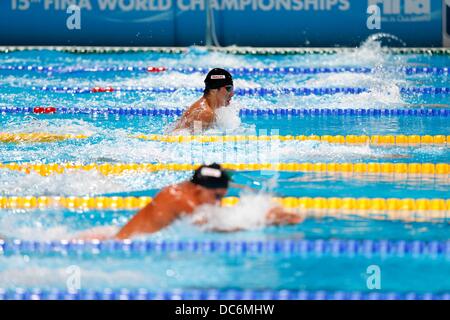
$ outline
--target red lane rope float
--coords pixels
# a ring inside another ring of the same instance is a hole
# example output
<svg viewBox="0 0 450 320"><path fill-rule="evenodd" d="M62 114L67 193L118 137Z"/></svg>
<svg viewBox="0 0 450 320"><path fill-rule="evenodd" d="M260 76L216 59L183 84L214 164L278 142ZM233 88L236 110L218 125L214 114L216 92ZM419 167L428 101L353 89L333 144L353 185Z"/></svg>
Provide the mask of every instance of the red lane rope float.
<svg viewBox="0 0 450 320"><path fill-rule="evenodd" d="M95 87L91 89L92 94L93 93L104 92L113 92L115 91L114 88L110 87Z"/></svg>
<svg viewBox="0 0 450 320"><path fill-rule="evenodd" d="M51 114L56 113L57 109L54 107L37 107L33 108L33 113L40 114Z"/></svg>
<svg viewBox="0 0 450 320"><path fill-rule="evenodd" d="M163 67L148 67L147 70L148 72L155 73L167 71L167 68Z"/></svg>

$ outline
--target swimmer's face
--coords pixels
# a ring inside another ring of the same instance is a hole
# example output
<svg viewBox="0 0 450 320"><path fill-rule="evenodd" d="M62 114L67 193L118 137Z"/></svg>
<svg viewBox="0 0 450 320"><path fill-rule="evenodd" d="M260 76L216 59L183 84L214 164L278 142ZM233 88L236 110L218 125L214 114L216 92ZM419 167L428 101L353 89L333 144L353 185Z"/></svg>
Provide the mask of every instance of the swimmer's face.
<svg viewBox="0 0 450 320"><path fill-rule="evenodd" d="M230 104L231 100L234 95L234 87L231 85L226 85L228 86L221 87L218 92L218 97L220 105L224 106L228 106Z"/></svg>
<svg viewBox="0 0 450 320"><path fill-rule="evenodd" d="M216 204L226 195L227 191L228 190L224 188L216 189L209 189L201 187L200 186L199 200L201 203L206 204Z"/></svg>

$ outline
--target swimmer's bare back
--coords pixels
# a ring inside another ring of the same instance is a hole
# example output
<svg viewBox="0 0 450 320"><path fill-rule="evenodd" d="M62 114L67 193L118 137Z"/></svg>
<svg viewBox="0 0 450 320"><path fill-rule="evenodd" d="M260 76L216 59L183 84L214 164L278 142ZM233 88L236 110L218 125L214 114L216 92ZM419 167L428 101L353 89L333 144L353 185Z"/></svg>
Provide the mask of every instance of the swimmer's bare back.
<svg viewBox="0 0 450 320"><path fill-rule="evenodd" d="M188 182L184 182L179 184L167 187L161 190L161 192L156 195L152 202L142 209L117 233L116 238L121 239L127 239L137 234L153 233L158 231L169 225L182 214L191 214L199 204L186 186Z"/></svg>
<svg viewBox="0 0 450 320"><path fill-rule="evenodd" d="M155 233L168 226L175 220L183 215L190 215L198 207L205 203L200 203L195 195L195 191L189 186L189 182L184 182L177 185L166 187L156 196L152 202L142 209L114 236L110 236L110 226L107 232L97 232L100 230L89 230L78 235L76 239L88 240L129 239L137 235ZM295 212L291 212L279 207L274 207L267 212L266 218L269 225L288 225L302 223L305 217ZM212 231L223 232L231 232L240 231L241 229L233 229L216 227ZM208 222L205 220L198 220L194 222L200 225Z"/></svg>
<svg viewBox="0 0 450 320"><path fill-rule="evenodd" d="M183 215L189 215L193 213L196 208L205 203L200 200L195 186L190 182L182 182L182 183L164 188L159 194L157 194L153 201L137 213L117 234L114 238L121 239L128 239L135 235L139 234L154 233L168 226L175 220ZM303 221L304 217L294 212L289 212L279 207L274 207L267 214L267 220L268 224L276 225L297 224ZM218 231L230 232L238 230L215 230ZM207 221L198 221L199 225Z"/></svg>
<svg viewBox="0 0 450 320"><path fill-rule="evenodd" d="M198 129L205 129L210 127L213 123L215 119L215 115L213 110L208 104L206 99L203 97L197 101L186 111L184 113L181 117L177 122L173 130L188 129L193 131L195 122L199 122L203 125Z"/></svg>

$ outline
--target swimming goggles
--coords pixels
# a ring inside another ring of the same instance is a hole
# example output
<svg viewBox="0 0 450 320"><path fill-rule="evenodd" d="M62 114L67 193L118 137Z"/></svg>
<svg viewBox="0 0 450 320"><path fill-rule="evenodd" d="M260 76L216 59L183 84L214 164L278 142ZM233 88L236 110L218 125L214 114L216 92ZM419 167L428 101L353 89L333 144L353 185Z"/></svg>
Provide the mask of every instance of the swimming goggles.
<svg viewBox="0 0 450 320"><path fill-rule="evenodd" d="M234 86L232 85L229 85L225 86L225 87L227 91L228 92L232 92L234 90Z"/></svg>

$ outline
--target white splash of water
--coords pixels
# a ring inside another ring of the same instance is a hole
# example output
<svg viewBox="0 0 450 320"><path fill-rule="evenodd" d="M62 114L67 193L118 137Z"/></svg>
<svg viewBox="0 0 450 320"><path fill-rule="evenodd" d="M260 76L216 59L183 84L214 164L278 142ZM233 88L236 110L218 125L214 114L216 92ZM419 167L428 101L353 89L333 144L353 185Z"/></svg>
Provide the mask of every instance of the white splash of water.
<svg viewBox="0 0 450 320"><path fill-rule="evenodd" d="M356 66L374 66L372 67L391 65L406 63L407 59L400 56L393 56L383 51L381 39L386 38L396 38L387 34L376 34L368 37L357 49L340 52L332 56L328 63L329 66L349 65ZM397 37L398 42L400 41Z"/></svg>
<svg viewBox="0 0 450 320"><path fill-rule="evenodd" d="M177 62L177 66L184 65L200 67L208 68L212 68L219 67L224 69L239 66L244 66L248 64L248 58L242 55L236 55L218 52L209 52L203 49L199 49L198 47L191 47L187 54L183 55ZM252 67L265 67L264 62L260 61L254 61Z"/></svg>
<svg viewBox="0 0 450 320"><path fill-rule="evenodd" d="M239 112L240 108L235 104L231 104L230 106L217 109L215 113L216 115L216 125L219 129L224 130L235 130L240 128L242 124L239 116Z"/></svg>
<svg viewBox="0 0 450 320"><path fill-rule="evenodd" d="M76 233L72 232L69 227L63 225L50 227L46 226L32 226L9 227L6 223L2 221L1 224L0 234L8 239L18 239L32 241L47 241L67 239L71 239L76 238Z"/></svg>
<svg viewBox="0 0 450 320"><path fill-rule="evenodd" d="M348 73L322 74L317 75L317 77L307 80L304 84L305 87L330 87L328 86L337 87L365 87L374 88L379 87L381 88L386 86L386 80L394 81L397 85L400 81L403 85L407 82L397 75L397 76L386 73L377 72L375 73L366 74Z"/></svg>
<svg viewBox="0 0 450 320"><path fill-rule="evenodd" d="M35 117L31 116L25 116L22 121L18 121L10 122L7 129L5 131L13 133L18 132L32 133L35 132L43 132L57 134L81 134L89 136L94 134L100 131L101 129L92 124L81 119L54 119L50 120L46 119L39 119Z"/></svg>
<svg viewBox="0 0 450 320"><path fill-rule="evenodd" d="M45 267L41 266L37 263L32 263L29 267L21 258L11 258L10 264L15 266L0 272L0 287L7 288L22 287L26 288L35 287L41 287L62 288L66 288L68 278L67 267L70 266L66 263L58 263L56 267ZM142 273L135 270L111 270L107 267L103 270L80 266L81 286L87 285L91 288L99 288L122 286L140 287L144 281L150 286L155 281L154 277L148 273Z"/></svg>
<svg viewBox="0 0 450 320"><path fill-rule="evenodd" d="M141 76L137 78L129 78L112 84L116 86L151 87L168 87L183 88L204 87L204 82L205 75L198 73L189 74L177 73L169 73L171 74L151 75Z"/></svg>
<svg viewBox="0 0 450 320"><path fill-rule="evenodd" d="M77 196L119 192L126 190L128 186L113 176L106 176L100 173L96 170L85 171L75 170L68 170L62 174L52 174L45 177L33 171L29 174L14 172L7 169L2 169L0 176L0 190L4 190L2 194L10 196L19 194L32 195L61 196Z"/></svg>
<svg viewBox="0 0 450 320"><path fill-rule="evenodd" d="M403 104L406 103L400 92L400 88L394 85L387 85L383 88L371 88L368 92L364 92L356 95L352 95L340 94L332 96L334 99L330 97L328 100L329 102L325 104L327 108L360 108L358 107L367 108L380 108L393 107L393 105Z"/></svg>
<svg viewBox="0 0 450 320"><path fill-rule="evenodd" d="M193 223L206 220L206 224L201 225L201 228L205 230L216 231L224 231L247 230L258 229L266 226L267 222L266 216L269 210L276 206L269 194L260 193L256 194L242 194L239 203L231 208L227 207L222 207L210 205L204 205L197 209L192 218Z"/></svg>
<svg viewBox="0 0 450 320"><path fill-rule="evenodd" d="M302 141L293 144L281 145L279 149L280 158L284 160L311 161L322 159L326 159L333 162L340 161L347 161L353 159L369 158L376 157L377 151L368 145L354 146L331 144L325 142L311 141Z"/></svg>
<svg viewBox="0 0 450 320"><path fill-rule="evenodd" d="M71 231L68 225L64 225L62 222L62 215L57 215L61 212L54 211L53 209L48 209L44 212L39 210L26 210L11 209L7 210L2 210L0 220L0 238L12 239L33 240L41 241L63 239L71 238Z"/></svg>
<svg viewBox="0 0 450 320"><path fill-rule="evenodd" d="M204 80L206 75L201 73L186 74L173 72L175 73L156 75L150 75L138 77L122 79L119 79L114 82L98 82L97 85L102 86L110 85L114 87L124 87L128 86L137 87L163 87L186 88L204 88L205 85ZM252 88L261 87L261 85L252 80L239 78L235 77L234 82L235 88Z"/></svg>
<svg viewBox="0 0 450 320"><path fill-rule="evenodd" d="M193 133L197 135L199 134L204 135L223 135L224 133L229 135L236 134L243 134L250 131L255 132L254 125L249 125L242 123L239 113L240 109L242 108L242 104L232 101L230 105L228 106L218 108L215 112L215 120L211 127L207 129L202 128L202 132L192 132L188 129L181 129L173 130L175 122L168 125L168 126L165 130L165 134L176 135L182 135L187 136Z"/></svg>
<svg viewBox="0 0 450 320"><path fill-rule="evenodd" d="M149 141L145 141L130 137L128 134L111 140L102 141L100 148L98 144L89 144L79 147L76 157L85 162L141 162L145 163L152 162L164 162L173 159L172 151L168 148L161 148L161 144L159 142Z"/></svg>

